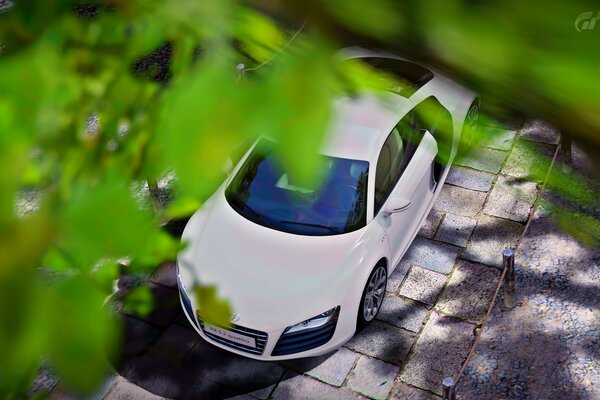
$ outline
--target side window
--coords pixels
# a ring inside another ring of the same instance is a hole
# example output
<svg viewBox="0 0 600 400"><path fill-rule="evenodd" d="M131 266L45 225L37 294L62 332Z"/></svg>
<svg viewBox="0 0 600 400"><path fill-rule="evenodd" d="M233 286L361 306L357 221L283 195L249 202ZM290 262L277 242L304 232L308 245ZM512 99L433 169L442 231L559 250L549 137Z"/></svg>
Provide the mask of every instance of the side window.
<svg viewBox="0 0 600 400"><path fill-rule="evenodd" d="M389 135L384 144L380 152L377 162L375 181L375 189L374 216L378 213L396 185L406 167L412 158L423 134L421 129L421 125L415 113L410 112L396 126Z"/></svg>
<svg viewBox="0 0 600 400"><path fill-rule="evenodd" d="M375 184L375 213L377 213L385 201L389 187L391 167L391 153L388 142L386 141L383 146L377 161Z"/></svg>

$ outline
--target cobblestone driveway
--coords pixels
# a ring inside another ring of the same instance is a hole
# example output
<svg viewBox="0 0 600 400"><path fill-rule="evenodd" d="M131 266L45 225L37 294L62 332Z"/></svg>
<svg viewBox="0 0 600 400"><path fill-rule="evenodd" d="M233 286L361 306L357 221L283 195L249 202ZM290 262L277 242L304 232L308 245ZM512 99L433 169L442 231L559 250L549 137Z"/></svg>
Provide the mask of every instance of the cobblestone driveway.
<svg viewBox="0 0 600 400"><path fill-rule="evenodd" d="M558 142L558 134L540 124L533 124L519 135L515 130L490 127L495 133L475 157L463 159L451 171L442 192L419 235L396 270L389 278L386 301L376 321L335 353L318 358L279 363L260 362L233 355L209 345L193 332L178 305L173 265L162 265L148 282L154 293L158 307L144 320L125 314L126 334L123 359L117 375L111 376L96 397L114 399L155 398L318 399L436 399L441 393L442 377L457 375L474 343L498 282L503 248L517 247L538 195L538 184L520 180L527 172L526 144L534 146L548 158L552 158ZM60 385L52 393L52 397L61 397ZM473 367L469 366L469 373L474 377Z"/></svg>

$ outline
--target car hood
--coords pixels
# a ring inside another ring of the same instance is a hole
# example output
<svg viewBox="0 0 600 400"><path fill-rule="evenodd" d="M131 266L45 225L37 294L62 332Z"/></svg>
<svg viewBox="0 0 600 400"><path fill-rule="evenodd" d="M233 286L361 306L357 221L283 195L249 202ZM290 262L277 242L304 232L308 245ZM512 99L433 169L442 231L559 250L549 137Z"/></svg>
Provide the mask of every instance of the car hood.
<svg viewBox="0 0 600 400"><path fill-rule="evenodd" d="M182 238L188 242L188 247L178 256L180 275L185 285L189 288L195 282L216 286L220 297L229 301L234 311L239 317L237 324L263 330L281 329L319 314L342 303L351 284L353 265L358 265L361 261L357 252L364 229L344 234L328 236L306 236L287 233L264 227L248 220L232 209L221 191L211 205L200 210L189 220Z"/></svg>

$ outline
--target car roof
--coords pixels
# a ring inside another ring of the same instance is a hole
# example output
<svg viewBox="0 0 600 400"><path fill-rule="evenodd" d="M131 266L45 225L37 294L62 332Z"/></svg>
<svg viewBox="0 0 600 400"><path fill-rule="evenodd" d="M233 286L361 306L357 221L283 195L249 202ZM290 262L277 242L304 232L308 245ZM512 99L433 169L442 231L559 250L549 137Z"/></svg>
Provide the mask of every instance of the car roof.
<svg viewBox="0 0 600 400"><path fill-rule="evenodd" d="M367 94L356 97L339 98L334 105L334 115L331 127L326 136L321 151L323 155L349 159L369 161L375 148L386 139L389 133L402 117L414 106L408 99L394 94L393 93L378 95Z"/></svg>

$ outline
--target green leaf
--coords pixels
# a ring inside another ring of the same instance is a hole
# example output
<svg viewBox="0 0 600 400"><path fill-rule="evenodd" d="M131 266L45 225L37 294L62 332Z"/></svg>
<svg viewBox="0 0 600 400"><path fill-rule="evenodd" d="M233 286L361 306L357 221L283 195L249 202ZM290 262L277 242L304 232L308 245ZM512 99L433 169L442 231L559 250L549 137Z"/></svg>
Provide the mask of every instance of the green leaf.
<svg viewBox="0 0 600 400"><path fill-rule="evenodd" d="M127 311L137 314L141 316L146 316L152 311L154 299L151 291L146 285L142 285L137 287L127 294L124 300L124 306Z"/></svg>
<svg viewBox="0 0 600 400"><path fill-rule="evenodd" d="M318 154L320 146L329 127L334 97L337 93L334 83L335 73L332 49L322 44L308 43L300 40L289 53L281 54L274 63L272 73L265 83L263 105L260 116L265 133L280 143L281 162L288 173L294 175L296 181L310 187L314 186L322 159Z"/></svg>
<svg viewBox="0 0 600 400"><path fill-rule="evenodd" d="M213 286L198 285L193 286L193 292L196 297L196 301L199 307L197 311L201 318L208 323L220 326L230 327L232 311L228 302L218 296L217 289Z"/></svg>
<svg viewBox="0 0 600 400"><path fill-rule="evenodd" d="M68 387L84 392L91 392L102 380L108 369L107 359L111 359L114 354L117 342L119 323L112 318L108 310L102 307L106 295L100 291L88 280L79 275L75 275L53 287L46 304L40 304L50 315L51 323L45 334L52 345L48 349L51 362L56 368L58 373Z"/></svg>
<svg viewBox="0 0 600 400"><path fill-rule="evenodd" d="M98 262L94 267L91 272L91 277L97 287L107 295L111 294L113 289L114 284L119 277L119 266L117 262L113 259L105 259Z"/></svg>
<svg viewBox="0 0 600 400"><path fill-rule="evenodd" d="M252 106L256 98L252 85L245 81L236 82L236 72L235 65L231 58L208 54L201 63L179 78L165 95L159 122L158 134L153 138L153 147L165 169L172 168L178 179L178 187L182 195L202 199L207 198L223 181L222 167L232 151L243 139L251 134L251 126L254 119Z"/></svg>
<svg viewBox="0 0 600 400"><path fill-rule="evenodd" d="M177 198L172 202L168 205L164 213L167 218L173 219L177 219L190 216L201 207L202 203L198 200L189 196Z"/></svg>
<svg viewBox="0 0 600 400"><path fill-rule="evenodd" d="M142 256L148 248L147 243L152 242L160 232L149 211L140 209L129 190L119 179L113 180L107 179L96 185L76 185L73 194L64 210L59 247L80 267L90 268L99 259L105 257L119 258L127 256L135 257Z"/></svg>
<svg viewBox="0 0 600 400"><path fill-rule="evenodd" d="M167 233L161 230L152 236L149 241L145 245L145 251L140 255L135 258L136 265L139 263L145 269L151 266L155 266L158 264L167 260L175 260L178 252L182 249L183 244Z"/></svg>
<svg viewBox="0 0 600 400"><path fill-rule="evenodd" d="M399 34L402 30L404 26L402 16L393 0L372 0L368 1L358 0L326 0L329 11L350 29L365 34L383 39L388 39Z"/></svg>
<svg viewBox="0 0 600 400"><path fill-rule="evenodd" d="M263 14L249 9L244 9L239 17L236 21L234 27L236 36L240 41L244 50L257 61L262 62L271 58L275 52L280 50L284 43L284 36L282 32L272 20Z"/></svg>

